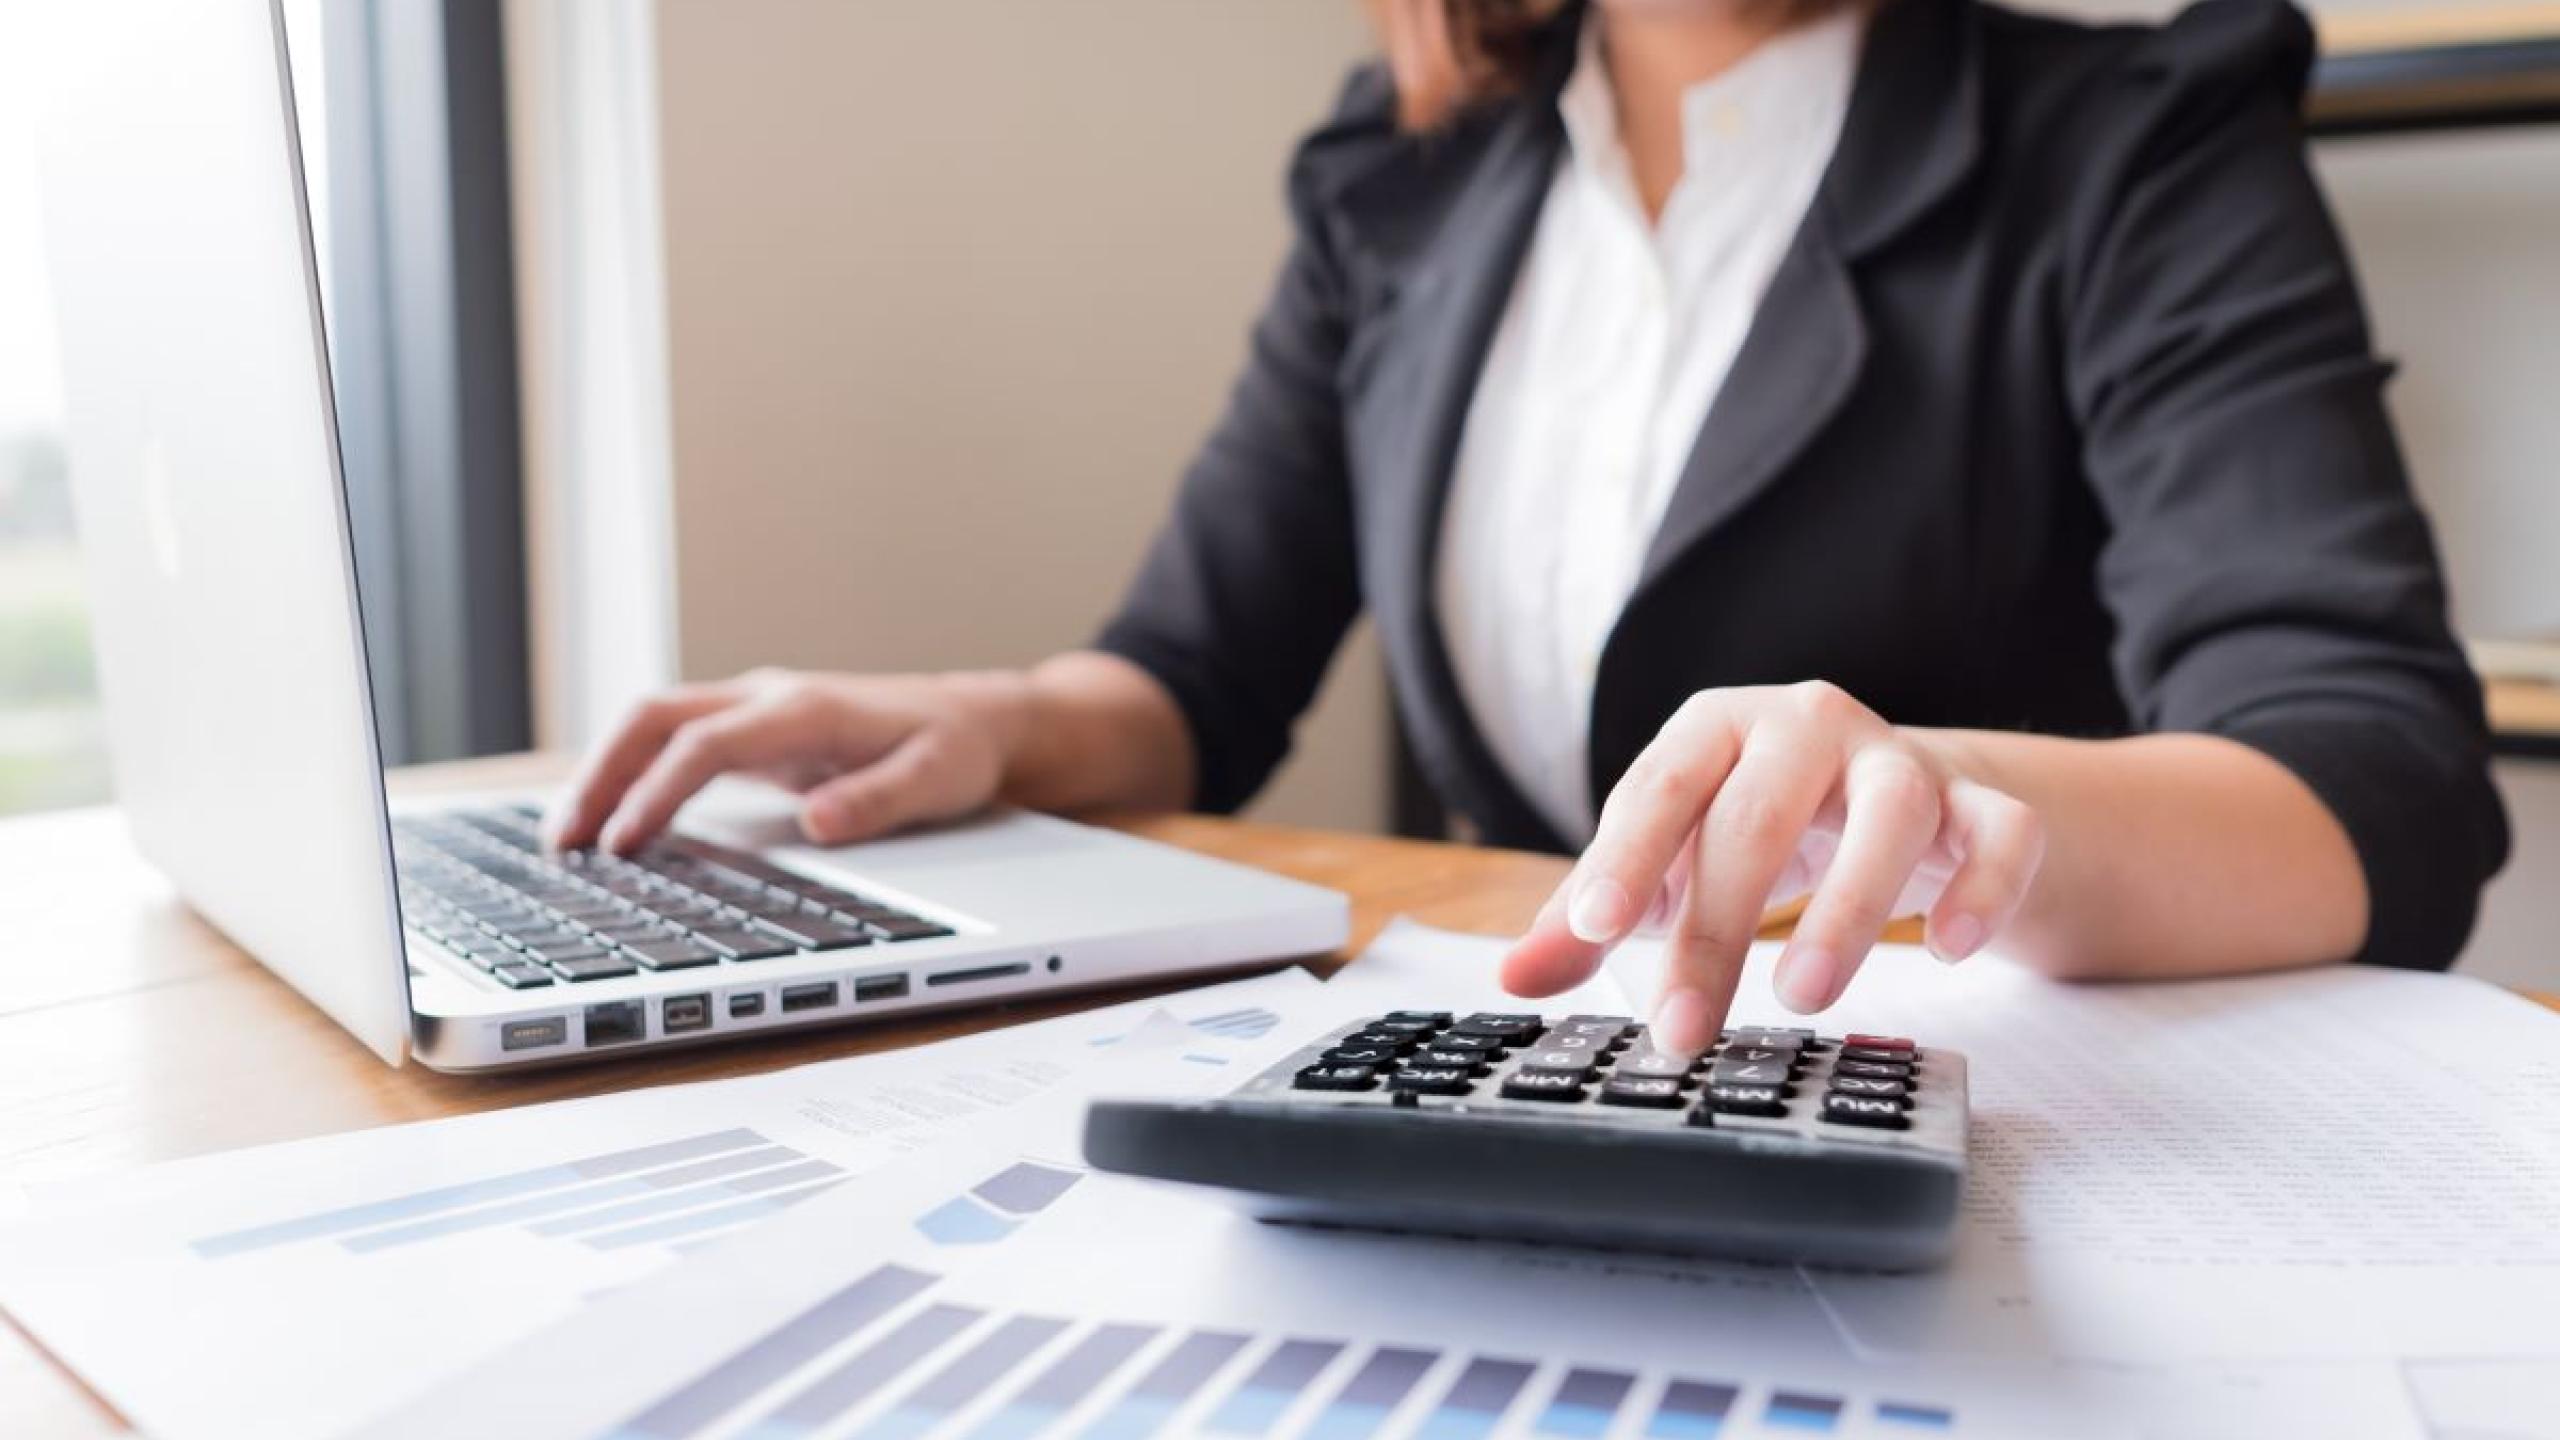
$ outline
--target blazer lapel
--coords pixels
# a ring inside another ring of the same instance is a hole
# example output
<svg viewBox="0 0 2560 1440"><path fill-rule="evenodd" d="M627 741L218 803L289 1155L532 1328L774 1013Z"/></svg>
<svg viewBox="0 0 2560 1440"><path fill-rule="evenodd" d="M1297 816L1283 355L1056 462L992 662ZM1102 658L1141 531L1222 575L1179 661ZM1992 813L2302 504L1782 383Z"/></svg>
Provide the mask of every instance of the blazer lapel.
<svg viewBox="0 0 2560 1440"><path fill-rule="evenodd" d="M1781 265L1689 456L1639 576L1638 598L1701 540L1774 484L1845 404L1866 358L1869 335L1851 271L1851 263L1899 235L1966 179L1978 161L1980 145L1979 77L1970 0L1884 0L1871 25L1840 143L1803 225Z"/></svg>
<svg viewBox="0 0 2560 1440"><path fill-rule="evenodd" d="M1815 214L1808 221L1779 267L1741 350L1695 441L1639 574L1639 593L1698 541L1769 487L1845 402L1867 353L1868 333L1848 272Z"/></svg>

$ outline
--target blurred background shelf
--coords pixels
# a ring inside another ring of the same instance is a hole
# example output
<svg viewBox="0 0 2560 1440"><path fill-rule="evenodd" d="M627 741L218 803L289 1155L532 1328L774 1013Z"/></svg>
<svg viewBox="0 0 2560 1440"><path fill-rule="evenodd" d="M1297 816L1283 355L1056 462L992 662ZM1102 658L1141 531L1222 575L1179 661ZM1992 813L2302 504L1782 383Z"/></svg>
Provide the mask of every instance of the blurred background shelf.
<svg viewBox="0 0 2560 1440"><path fill-rule="evenodd" d="M2325 14L2320 23L2322 50L2307 111L2311 134L2327 137L2560 122L2560 4L2505 4L2486 6L2424 6Z"/></svg>

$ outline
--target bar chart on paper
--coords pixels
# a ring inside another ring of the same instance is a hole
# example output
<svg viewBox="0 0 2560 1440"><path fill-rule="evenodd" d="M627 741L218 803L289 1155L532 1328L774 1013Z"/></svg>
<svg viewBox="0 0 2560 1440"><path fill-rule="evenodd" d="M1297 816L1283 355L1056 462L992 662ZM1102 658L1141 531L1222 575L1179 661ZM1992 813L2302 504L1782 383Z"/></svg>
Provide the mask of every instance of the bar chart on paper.
<svg viewBox="0 0 2560 1440"><path fill-rule="evenodd" d="M326 1244L357 1256L499 1231L608 1251L655 1245L687 1247L784 1209L841 1181L841 1167L769 1140L753 1129L733 1128L555 1163L287 1218L197 1238L189 1246L199 1259L219 1260L303 1244Z"/></svg>
<svg viewBox="0 0 2560 1440"><path fill-rule="evenodd" d="M882 1440L951 1436L974 1440L1143 1440L1180 1436L1354 1440L1399 1436L1422 1440L1601 1440L1601 1436L1672 1440L1757 1436L1950 1436L1964 1433L1955 1408L1910 1396L1818 1393L1757 1385L1737 1379L1463 1351L1407 1340L1269 1333L1088 1315L1015 1313L950 1297L934 1272L894 1262L872 1270L715 1363L607 1432L612 1440L689 1440L717 1435L779 1440L826 1435Z"/></svg>

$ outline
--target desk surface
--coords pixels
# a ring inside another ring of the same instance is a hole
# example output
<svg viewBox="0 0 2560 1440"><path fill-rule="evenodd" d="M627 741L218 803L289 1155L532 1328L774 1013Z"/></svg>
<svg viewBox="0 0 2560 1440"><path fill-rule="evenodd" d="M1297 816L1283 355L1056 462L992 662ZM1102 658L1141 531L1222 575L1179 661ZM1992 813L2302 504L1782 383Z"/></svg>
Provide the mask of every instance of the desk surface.
<svg viewBox="0 0 2560 1440"><path fill-rule="evenodd" d="M0 823L0 934L10 937L0 974L0 1175L17 1183L50 1181L235 1147L654 1084L722 1077L914 1043L1062 1012L1092 1001L1075 998L620 1061L517 1077L459 1078L385 1066L176 902L163 881L134 854L113 811L85 811ZM1351 954L1399 913L1444 927L1499 933L1524 926L1566 868L1555 858L1190 817L1156 816L1116 822L1133 832L1345 891L1355 904ZM0 1435L81 1436L121 1433L113 1415L12 1327L0 1327ZM529 757L407 771L397 783L403 794L541 783L557 773L555 763Z"/></svg>

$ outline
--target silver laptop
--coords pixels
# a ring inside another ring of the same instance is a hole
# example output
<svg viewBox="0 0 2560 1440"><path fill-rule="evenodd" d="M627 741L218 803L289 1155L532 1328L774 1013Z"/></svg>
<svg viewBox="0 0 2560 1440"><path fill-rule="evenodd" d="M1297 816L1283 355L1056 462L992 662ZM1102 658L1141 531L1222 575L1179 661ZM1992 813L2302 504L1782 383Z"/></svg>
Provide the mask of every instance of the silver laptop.
<svg viewBox="0 0 2560 1440"><path fill-rule="evenodd" d="M832 850L798 844L787 797L726 781L689 806L677 836L633 860L546 856L531 837L537 797L492 794L426 813L386 804L368 682L318 287L279 13L265 0L157 0L71 8L51 54L38 152L62 343L71 463L116 783L139 844L191 905L385 1059L460 1071L535 1064L1231 968L1337 947L1348 934L1341 895L1051 817L1004 812L935 832Z"/></svg>

